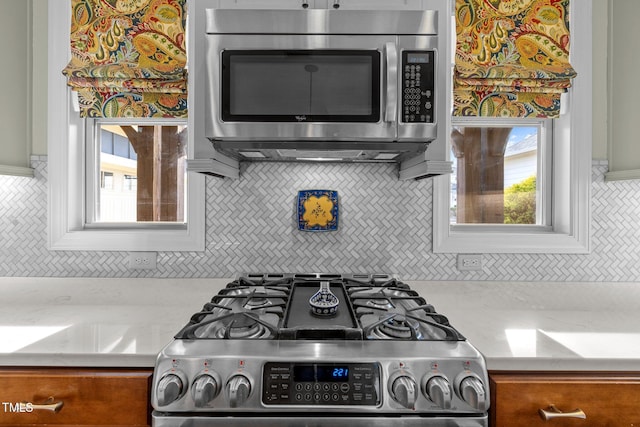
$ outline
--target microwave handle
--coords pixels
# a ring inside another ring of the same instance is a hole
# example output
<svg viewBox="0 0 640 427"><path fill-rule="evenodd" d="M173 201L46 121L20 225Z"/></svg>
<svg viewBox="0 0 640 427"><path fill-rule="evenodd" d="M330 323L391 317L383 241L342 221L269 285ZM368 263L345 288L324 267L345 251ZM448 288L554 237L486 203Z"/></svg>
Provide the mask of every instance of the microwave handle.
<svg viewBox="0 0 640 427"><path fill-rule="evenodd" d="M384 53L386 65L386 104L384 114L384 121L392 123L396 122L397 110L397 85L398 61L396 44L392 42L387 42L384 49Z"/></svg>

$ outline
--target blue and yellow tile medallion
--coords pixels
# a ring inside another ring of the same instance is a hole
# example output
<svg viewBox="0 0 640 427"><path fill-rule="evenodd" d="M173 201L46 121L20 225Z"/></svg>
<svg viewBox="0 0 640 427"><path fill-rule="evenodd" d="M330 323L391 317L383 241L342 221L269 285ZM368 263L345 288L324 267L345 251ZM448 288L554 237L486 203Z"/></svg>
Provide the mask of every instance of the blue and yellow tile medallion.
<svg viewBox="0 0 640 427"><path fill-rule="evenodd" d="M298 215L298 226L299 230L308 231L335 231L338 227L339 208L338 199L338 192L330 190L303 190L298 192L297 211Z"/></svg>

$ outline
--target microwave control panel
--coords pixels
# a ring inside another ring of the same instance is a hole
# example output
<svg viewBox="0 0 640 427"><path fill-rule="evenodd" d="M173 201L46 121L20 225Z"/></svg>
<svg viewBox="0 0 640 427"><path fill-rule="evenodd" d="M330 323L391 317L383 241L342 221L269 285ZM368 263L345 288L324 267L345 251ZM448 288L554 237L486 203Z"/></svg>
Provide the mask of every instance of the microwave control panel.
<svg viewBox="0 0 640 427"><path fill-rule="evenodd" d="M401 120L405 123L434 123L434 97L435 89L434 85L435 51L404 51L402 54L402 91Z"/></svg>

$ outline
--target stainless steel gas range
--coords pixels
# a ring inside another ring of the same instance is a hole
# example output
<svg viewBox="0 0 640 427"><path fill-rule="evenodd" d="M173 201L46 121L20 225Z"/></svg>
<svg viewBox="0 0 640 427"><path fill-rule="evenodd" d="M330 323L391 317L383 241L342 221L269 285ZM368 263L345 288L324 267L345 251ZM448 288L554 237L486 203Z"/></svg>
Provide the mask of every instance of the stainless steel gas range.
<svg viewBox="0 0 640 427"><path fill-rule="evenodd" d="M203 306L161 352L156 363L152 391L153 427L191 426L196 427L254 426L259 427L385 427L390 426L487 427L489 401L488 378L484 358L435 308L406 284L387 275L289 274L249 274L235 279Z"/></svg>

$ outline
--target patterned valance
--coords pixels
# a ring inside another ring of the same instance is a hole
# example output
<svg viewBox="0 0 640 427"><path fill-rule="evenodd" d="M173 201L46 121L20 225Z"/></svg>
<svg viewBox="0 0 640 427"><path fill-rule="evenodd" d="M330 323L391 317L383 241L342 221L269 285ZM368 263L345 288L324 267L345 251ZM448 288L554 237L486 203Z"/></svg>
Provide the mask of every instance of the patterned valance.
<svg viewBox="0 0 640 427"><path fill-rule="evenodd" d="M456 46L454 80L454 116L501 117L558 117L560 109L560 97L571 85L571 79L577 75L569 62L569 0L456 0Z"/></svg>
<svg viewBox="0 0 640 427"><path fill-rule="evenodd" d="M187 116L187 84L185 40L186 0L72 0L71 49L72 59L62 73L68 77L68 84L78 95L82 117L157 118L183 118Z"/></svg>

